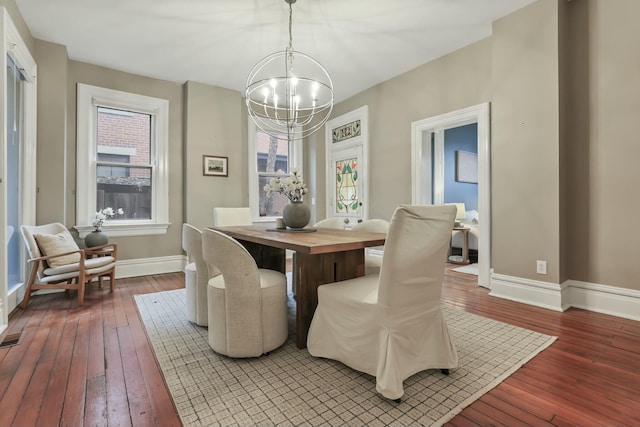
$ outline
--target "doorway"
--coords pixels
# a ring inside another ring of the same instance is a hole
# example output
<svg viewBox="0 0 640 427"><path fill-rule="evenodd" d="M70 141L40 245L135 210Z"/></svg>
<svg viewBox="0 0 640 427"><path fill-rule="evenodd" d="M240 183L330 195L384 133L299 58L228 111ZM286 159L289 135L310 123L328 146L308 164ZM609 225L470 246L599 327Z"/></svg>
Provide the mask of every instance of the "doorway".
<svg viewBox="0 0 640 427"><path fill-rule="evenodd" d="M478 184L478 218L480 233L478 239L478 285L490 288L491 257L490 252L490 226L491 222L490 209L490 151L489 116L490 106L488 102L478 105L413 122L411 126L412 160L412 204L436 204L441 200L442 189L440 185L434 186L434 176L438 176L438 169L443 167L442 162L435 161L432 151L432 140L435 135L442 135L445 130L475 123L477 124Z"/></svg>
<svg viewBox="0 0 640 427"><path fill-rule="evenodd" d="M368 105L357 109L328 121L325 127L325 142L328 164L326 182L326 218L338 217L343 218L347 228L368 218Z"/></svg>

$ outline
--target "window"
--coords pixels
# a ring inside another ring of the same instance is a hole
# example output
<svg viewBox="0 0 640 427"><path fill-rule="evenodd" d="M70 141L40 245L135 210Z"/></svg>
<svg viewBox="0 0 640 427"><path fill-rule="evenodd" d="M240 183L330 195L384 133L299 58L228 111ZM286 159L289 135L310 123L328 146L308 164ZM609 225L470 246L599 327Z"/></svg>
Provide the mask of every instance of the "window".
<svg viewBox="0 0 640 427"><path fill-rule="evenodd" d="M103 226L111 236L130 236L166 233L168 225L168 101L160 99L82 84L78 84L78 143L77 168L78 172L76 228L82 237L93 229L91 224L96 211L109 207L123 211Z"/></svg>
<svg viewBox="0 0 640 427"><path fill-rule="evenodd" d="M291 168L296 167L302 175L302 141L289 142L285 139L279 139L271 136L257 128L253 122L249 121L249 128L248 132L249 138L249 174L250 206L254 222L265 221L272 221L277 217L281 217L283 209L289 201L286 196L278 194L271 194L268 198L263 189L270 179L276 176L280 170L286 174L290 174Z"/></svg>

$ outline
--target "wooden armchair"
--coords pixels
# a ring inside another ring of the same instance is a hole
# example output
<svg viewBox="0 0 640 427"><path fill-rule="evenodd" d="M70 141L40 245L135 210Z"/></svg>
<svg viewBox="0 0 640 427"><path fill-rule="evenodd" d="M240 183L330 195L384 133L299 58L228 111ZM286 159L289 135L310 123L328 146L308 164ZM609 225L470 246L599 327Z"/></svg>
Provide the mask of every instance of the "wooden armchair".
<svg viewBox="0 0 640 427"><path fill-rule="evenodd" d="M38 226L21 225L22 235L29 254L28 262L32 265L22 306L25 309L33 292L43 289L61 289L78 291L78 305L82 306L84 301L85 285L97 277L101 287L103 277L110 277L110 291L113 292L115 284L115 270L117 255L117 244L113 243L85 249L80 249L65 226L59 222Z"/></svg>

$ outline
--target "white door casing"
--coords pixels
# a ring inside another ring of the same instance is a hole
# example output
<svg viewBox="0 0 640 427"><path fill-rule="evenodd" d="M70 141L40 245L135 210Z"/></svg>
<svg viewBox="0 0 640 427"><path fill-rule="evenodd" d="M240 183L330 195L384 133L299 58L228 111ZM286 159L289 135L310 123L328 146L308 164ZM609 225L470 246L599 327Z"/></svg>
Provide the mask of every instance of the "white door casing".
<svg viewBox="0 0 640 427"><path fill-rule="evenodd" d="M20 100L21 109L17 116L21 119L11 125L20 125L19 170L19 224L35 224L36 200L36 141L37 67L35 62L6 9L0 6L0 36L2 47L2 88L0 92L2 100L0 109L0 241L5 244L9 236L7 224L7 184L7 146L7 93L6 89L8 57L14 62L24 80ZM0 293L0 333L7 325L8 315L19 303L24 293L24 280L11 289L8 288L6 251L2 251L0 258L0 282L2 286ZM21 261L25 259L24 247L20 238ZM21 262L23 269L21 273L23 280L27 270L26 262ZM13 228L13 239L20 235L20 230Z"/></svg>
<svg viewBox="0 0 640 427"><path fill-rule="evenodd" d="M478 132L478 203L480 235L478 241L478 260L479 268L478 285L490 288L491 257L490 250L491 225L490 196L490 103L483 103L463 109L413 122L411 127L412 187L412 204L431 204L432 196L432 187L434 192L433 197L434 202L441 200L442 189L435 186L436 182L432 182L432 170L431 135L442 133L447 129L477 122ZM436 160L435 168L443 168Z"/></svg>

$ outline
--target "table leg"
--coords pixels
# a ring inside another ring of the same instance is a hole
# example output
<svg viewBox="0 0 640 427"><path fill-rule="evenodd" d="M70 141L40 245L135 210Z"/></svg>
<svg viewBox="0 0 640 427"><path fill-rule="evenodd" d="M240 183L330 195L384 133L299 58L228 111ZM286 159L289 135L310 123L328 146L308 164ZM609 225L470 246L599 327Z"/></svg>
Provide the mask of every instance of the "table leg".
<svg viewBox="0 0 640 427"><path fill-rule="evenodd" d="M296 304L296 346L301 349L306 348L307 335L317 304L317 289L320 285L359 277L364 275L364 249L312 255L296 252L295 272Z"/></svg>
<svg viewBox="0 0 640 427"><path fill-rule="evenodd" d="M251 254L259 268L269 269L281 272L284 274L286 271L286 251L283 249L267 246L247 241L239 240L239 241L247 250Z"/></svg>
<svg viewBox="0 0 640 427"><path fill-rule="evenodd" d="M468 264L469 262L468 241L468 232L466 229L463 234L463 246L462 251L463 263Z"/></svg>

